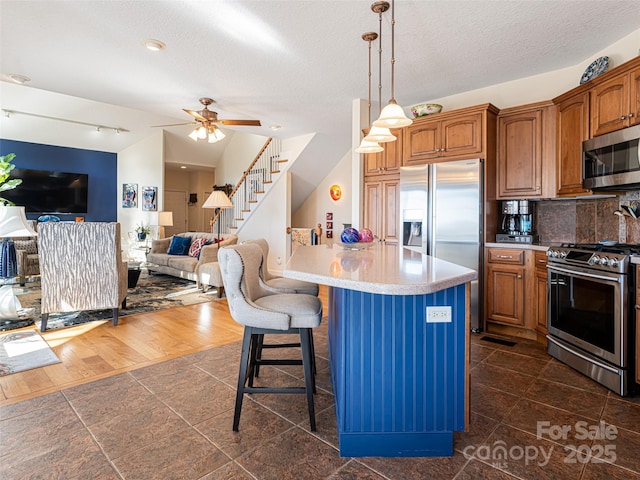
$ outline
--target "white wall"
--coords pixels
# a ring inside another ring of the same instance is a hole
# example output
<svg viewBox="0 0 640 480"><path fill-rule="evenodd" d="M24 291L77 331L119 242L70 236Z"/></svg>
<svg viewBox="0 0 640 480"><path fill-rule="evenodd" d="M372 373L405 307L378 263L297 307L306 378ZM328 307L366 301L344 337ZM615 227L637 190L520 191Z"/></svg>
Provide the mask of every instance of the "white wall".
<svg viewBox="0 0 640 480"><path fill-rule="evenodd" d="M255 135L242 132L235 132L231 140L225 149L217 165L215 174L216 178L216 184L221 185L229 183L235 186L242 176L244 172L264 145L268 138L263 136Z"/></svg>
<svg viewBox="0 0 640 480"><path fill-rule="evenodd" d="M117 182L119 194L117 218L121 225L122 241L122 249L127 253L129 245L128 233L134 231L137 224L142 222L146 225L152 225L157 224L157 212L150 212L142 211L141 190L142 186L154 186L158 188L158 194L157 201L158 211L162 210L163 203L164 177L164 134L162 130L158 130L148 137L118 153L117 162ZM136 183L138 187L138 208L123 208L121 200L123 183Z"/></svg>
<svg viewBox="0 0 640 480"><path fill-rule="evenodd" d="M319 183L317 189L309 196L298 210L292 214L291 226L300 228L309 227L315 227L319 222L322 226L323 232L322 243L332 243L339 235L342 230L342 223L358 223L352 221L352 200L354 196L352 181L352 159L351 152L348 152L323 180ZM326 212L333 212L333 239L326 239ZM342 188L342 197L337 201L332 200L328 191L332 184L339 184ZM357 198L360 192L355 192Z"/></svg>
<svg viewBox="0 0 640 480"><path fill-rule="evenodd" d="M269 244L268 269L275 274L279 274L282 270L287 259L288 236L286 230L291 215L290 208L290 174L286 172L274 182L268 192L260 202L258 207L259 209L243 227L239 236L239 242L251 239L264 238Z"/></svg>

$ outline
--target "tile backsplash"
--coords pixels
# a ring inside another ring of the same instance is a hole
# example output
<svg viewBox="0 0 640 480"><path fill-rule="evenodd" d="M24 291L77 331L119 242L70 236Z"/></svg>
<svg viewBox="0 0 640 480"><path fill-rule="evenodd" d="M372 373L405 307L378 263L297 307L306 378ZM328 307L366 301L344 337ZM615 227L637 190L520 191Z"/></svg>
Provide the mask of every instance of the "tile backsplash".
<svg viewBox="0 0 640 480"><path fill-rule="evenodd" d="M614 240L621 243L640 244L640 218L636 219L628 216L621 217L613 213L619 210L621 205L628 205L637 202L640 206L640 191L632 191L615 198L564 200L548 200L536 202L536 229L542 243L560 243L565 242L588 243L595 243L601 240Z"/></svg>

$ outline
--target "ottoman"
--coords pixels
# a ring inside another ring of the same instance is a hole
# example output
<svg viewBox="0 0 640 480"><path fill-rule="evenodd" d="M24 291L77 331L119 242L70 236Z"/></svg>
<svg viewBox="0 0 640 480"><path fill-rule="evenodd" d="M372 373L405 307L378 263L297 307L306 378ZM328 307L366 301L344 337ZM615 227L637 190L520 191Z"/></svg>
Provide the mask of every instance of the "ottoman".
<svg viewBox="0 0 640 480"><path fill-rule="evenodd" d="M224 290L222 278L218 261L200 265L198 272L199 280L204 292L211 286L216 287L218 294L218 298L221 298Z"/></svg>

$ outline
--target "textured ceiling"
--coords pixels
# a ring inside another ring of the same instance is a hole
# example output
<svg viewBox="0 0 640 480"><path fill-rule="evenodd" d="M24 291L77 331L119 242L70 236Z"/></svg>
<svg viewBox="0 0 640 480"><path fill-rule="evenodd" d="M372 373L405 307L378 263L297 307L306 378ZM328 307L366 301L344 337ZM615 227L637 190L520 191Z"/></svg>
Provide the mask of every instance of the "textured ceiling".
<svg viewBox="0 0 640 480"><path fill-rule="evenodd" d="M367 98L367 45L361 38L362 32L378 30L378 16L371 11L369 0L330 1L276 0L198 1L14 1L0 0L0 74L24 74L32 79L28 88L1 83L1 107L125 128L131 133L84 137L75 125L16 117L12 127L2 118L2 137L110 151L117 151L151 134L150 125L190 120L181 108L199 109L198 97L214 97L220 118L261 119L263 127L235 127L246 132L285 138L312 132L331 139L344 155L350 147L351 107L353 98ZM403 106L574 65L640 27L639 1L526 0L464 1L400 0L396 1L396 99ZM184 139L191 127L168 128L174 141L182 141L192 150L181 161L213 165L222 147ZM383 15L383 103L390 97L390 12ZM145 38L155 38L167 43L166 51L151 53L140 44ZM377 100L377 50L374 45L373 93ZM43 139L33 133L44 124ZM275 134L268 126L282 125Z"/></svg>

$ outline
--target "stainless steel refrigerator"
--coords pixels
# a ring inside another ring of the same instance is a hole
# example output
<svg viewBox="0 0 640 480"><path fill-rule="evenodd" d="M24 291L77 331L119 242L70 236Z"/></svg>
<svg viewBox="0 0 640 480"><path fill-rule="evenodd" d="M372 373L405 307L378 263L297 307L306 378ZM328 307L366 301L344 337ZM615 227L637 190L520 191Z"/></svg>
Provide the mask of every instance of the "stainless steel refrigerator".
<svg viewBox="0 0 640 480"><path fill-rule="evenodd" d="M484 330L481 302L482 297L483 259L483 161L479 159L437 163L420 166L400 167L400 222L401 246L478 271L478 279L471 283L471 328L475 331Z"/></svg>

